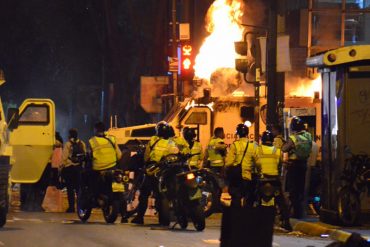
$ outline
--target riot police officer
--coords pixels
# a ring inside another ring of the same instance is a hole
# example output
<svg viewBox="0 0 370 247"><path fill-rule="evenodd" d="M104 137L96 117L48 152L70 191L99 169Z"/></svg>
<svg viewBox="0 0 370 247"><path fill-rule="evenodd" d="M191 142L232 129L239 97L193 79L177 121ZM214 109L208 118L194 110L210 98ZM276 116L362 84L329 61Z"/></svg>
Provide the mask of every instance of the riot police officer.
<svg viewBox="0 0 370 247"><path fill-rule="evenodd" d="M257 146L257 143L248 141L249 128L243 124L238 124L236 128L236 133L239 138L231 144L230 149L226 157L225 163L227 174L227 179L229 183L229 192L232 199L231 206L241 206L241 199L245 198L247 204L252 205L254 201L254 190L255 188L254 183L252 180L252 175L255 174L255 154Z"/></svg>
<svg viewBox="0 0 370 247"><path fill-rule="evenodd" d="M304 194L305 180L307 165L307 160L311 152L312 148L312 138L310 133L306 131L303 121L298 116L294 116L291 121L290 127L291 131L291 135L287 141L282 147L282 152L288 152L287 186L288 188L290 200L293 208L293 218L302 218L304 213Z"/></svg>
<svg viewBox="0 0 370 247"><path fill-rule="evenodd" d="M222 174L225 165L225 161L224 161L226 154L226 150L227 146L224 142L225 134L224 135L224 130L222 127L218 127L214 129L214 134L209 143L207 147L205 159L207 160L207 166L216 173L218 174Z"/></svg>
<svg viewBox="0 0 370 247"><path fill-rule="evenodd" d="M152 190L155 195L159 195L158 188L158 181L154 174L159 170L156 165L160 162L163 157L169 154L179 152L175 145L173 141L169 140L171 134L170 127L166 122L162 121L157 124L156 129L156 135L152 137L146 146L146 149L144 155L144 160L146 164L146 171L147 175L145 179L144 183L140 191L138 210L137 214L131 223L138 224L144 224L144 217L148 204L148 198ZM159 200L156 200L157 204ZM161 214L159 211L159 216ZM160 224L162 223L160 219Z"/></svg>
<svg viewBox="0 0 370 247"><path fill-rule="evenodd" d="M189 146L191 156L189 160L189 165L193 168L200 168L201 166L201 162L203 158L202 146L201 146L200 142L195 140L196 136L195 130L193 128L185 127L183 130L183 136L187 142Z"/></svg>
<svg viewBox="0 0 370 247"><path fill-rule="evenodd" d="M261 139L261 145L258 146L256 154L256 166L259 174L259 178L261 185L267 181L273 184L276 188L277 194L275 197L275 201L279 207L281 213L282 227L289 231L292 229L289 220L289 213L288 206L283 194L281 184L280 178L281 158L281 150L273 145L274 141L274 137L272 133L268 130L263 132Z"/></svg>

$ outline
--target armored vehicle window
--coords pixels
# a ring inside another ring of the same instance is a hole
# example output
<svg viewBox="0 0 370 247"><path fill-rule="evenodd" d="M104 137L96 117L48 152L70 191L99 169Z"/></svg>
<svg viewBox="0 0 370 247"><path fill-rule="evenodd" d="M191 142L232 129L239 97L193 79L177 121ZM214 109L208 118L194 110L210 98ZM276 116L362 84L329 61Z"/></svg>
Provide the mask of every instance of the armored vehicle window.
<svg viewBox="0 0 370 247"><path fill-rule="evenodd" d="M155 127L151 127L147 128L137 129L132 130L131 137L145 137L152 136L156 134Z"/></svg>
<svg viewBox="0 0 370 247"><path fill-rule="evenodd" d="M193 124L206 125L207 123L207 113L205 112L193 112L188 118L185 122L185 124Z"/></svg>
<svg viewBox="0 0 370 247"><path fill-rule="evenodd" d="M46 105L39 105L31 104L26 107L26 108L21 114L19 120L19 124L45 124L49 123L49 107Z"/></svg>

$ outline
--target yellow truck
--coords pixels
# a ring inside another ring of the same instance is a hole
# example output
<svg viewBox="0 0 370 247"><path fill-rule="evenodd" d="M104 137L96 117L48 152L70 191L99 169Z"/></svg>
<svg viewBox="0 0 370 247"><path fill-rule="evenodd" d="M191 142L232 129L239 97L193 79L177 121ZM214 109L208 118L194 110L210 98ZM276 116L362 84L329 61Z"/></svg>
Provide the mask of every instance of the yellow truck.
<svg viewBox="0 0 370 247"><path fill-rule="evenodd" d="M17 183L21 184L21 193L20 198L21 204L21 208L25 210L41 210L41 204L48 182L50 174L49 175L48 165L52 152L55 141L55 106L52 100L48 99L26 99L18 109L13 109L13 112L18 112L16 122L8 132L9 143L12 147L14 164L12 166L10 173L10 178L12 183Z"/></svg>
<svg viewBox="0 0 370 247"><path fill-rule="evenodd" d="M254 107L255 97L223 96L225 97L192 98L188 98L174 106L164 118L163 120L167 122L174 127L176 135L180 135L181 131L184 127L194 128L197 133L197 138L201 143L204 150L213 134L213 130L217 127L223 127L225 132L225 143L230 144L236 139L235 130L237 125L249 120L252 124L249 130L249 138L254 141L254 128L255 124L254 111ZM289 122L289 118L295 115L302 117L308 124L313 136L321 132L321 127L316 124L320 119L321 109L320 100L315 101L310 97L287 97L285 100L285 118ZM134 150L138 140L146 143L155 132L156 123L121 128L111 127L108 132L115 136L119 145L130 150ZM260 98L262 112L259 119L260 127L260 134L266 129L263 109L266 109L266 98ZM286 126L290 126L288 122Z"/></svg>

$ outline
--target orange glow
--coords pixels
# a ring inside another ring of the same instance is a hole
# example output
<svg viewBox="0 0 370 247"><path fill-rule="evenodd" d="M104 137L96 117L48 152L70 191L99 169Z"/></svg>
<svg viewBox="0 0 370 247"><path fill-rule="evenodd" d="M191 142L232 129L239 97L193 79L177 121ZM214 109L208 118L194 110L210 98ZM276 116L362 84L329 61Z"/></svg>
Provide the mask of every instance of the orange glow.
<svg viewBox="0 0 370 247"><path fill-rule="evenodd" d="M187 70L190 69L191 63L190 59L188 58L187 58L183 60L183 68Z"/></svg>
<svg viewBox="0 0 370 247"><path fill-rule="evenodd" d="M302 97L312 97L313 99L315 91L316 92L319 92L321 99L321 94L322 90L321 81L322 83L321 75L319 75L316 79L312 80L308 80L302 79L297 83L298 85L297 87L293 89L291 88L289 95L291 96Z"/></svg>
<svg viewBox="0 0 370 247"><path fill-rule="evenodd" d="M210 34L205 40L201 47L197 56L196 56L194 68L196 78L201 79L210 80L211 74L219 68L235 68L235 58L238 56L235 51L234 46L234 41L239 41L243 39L243 27L237 23L241 23L243 0L215 0L211 7L209 9L207 15L209 22L207 25L207 30Z"/></svg>

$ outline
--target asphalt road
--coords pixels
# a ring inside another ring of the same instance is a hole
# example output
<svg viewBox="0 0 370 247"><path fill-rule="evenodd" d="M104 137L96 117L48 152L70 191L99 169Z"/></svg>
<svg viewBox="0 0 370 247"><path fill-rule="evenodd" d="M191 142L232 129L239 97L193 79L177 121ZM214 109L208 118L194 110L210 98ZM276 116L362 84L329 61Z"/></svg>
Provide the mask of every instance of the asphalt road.
<svg viewBox="0 0 370 247"><path fill-rule="evenodd" d="M94 214L87 224L80 223L75 214L52 213L12 212L8 216L8 221L4 228L0 229L0 246L44 247L49 246L78 247L86 246L93 247L97 246L150 247L206 247L219 246L218 240L220 232L220 215L216 215L207 220L207 228L202 232L196 232L190 223L186 231L178 229L170 230L158 229L154 224L158 222L155 217L145 217L145 226L137 226L130 224L106 224L99 212ZM274 236L274 246L289 247L304 247L309 246L322 247L332 242L328 239L314 238L295 233L289 234L276 232Z"/></svg>

